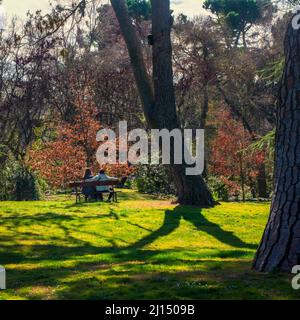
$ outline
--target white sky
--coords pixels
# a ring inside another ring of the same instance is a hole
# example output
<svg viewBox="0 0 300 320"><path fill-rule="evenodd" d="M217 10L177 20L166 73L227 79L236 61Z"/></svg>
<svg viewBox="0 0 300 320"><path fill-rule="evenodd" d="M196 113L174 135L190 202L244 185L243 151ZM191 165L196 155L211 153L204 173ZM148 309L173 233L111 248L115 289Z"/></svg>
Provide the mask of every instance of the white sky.
<svg viewBox="0 0 300 320"><path fill-rule="evenodd" d="M2 0L2 5L0 5L0 15L4 15L10 17L17 15L18 16L24 17L29 9L32 13L37 10L42 10L46 12L49 8L49 0ZM202 4L203 0L171 0L172 8L176 14L181 13L191 16L202 14L205 14L205 10L202 9Z"/></svg>
<svg viewBox="0 0 300 320"><path fill-rule="evenodd" d="M13 16L15 15L24 17L26 14L28 10L35 11L41 9L46 11L49 7L48 0L2 0L2 9L0 9L0 13L1 11L6 14L4 15Z"/></svg>

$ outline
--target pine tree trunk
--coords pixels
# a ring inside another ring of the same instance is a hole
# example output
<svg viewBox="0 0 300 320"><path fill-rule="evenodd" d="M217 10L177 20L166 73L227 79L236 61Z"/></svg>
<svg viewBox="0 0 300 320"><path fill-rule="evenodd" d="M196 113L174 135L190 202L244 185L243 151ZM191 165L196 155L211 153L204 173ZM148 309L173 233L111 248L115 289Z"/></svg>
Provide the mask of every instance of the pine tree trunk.
<svg viewBox="0 0 300 320"><path fill-rule="evenodd" d="M291 272L292 267L300 263L300 151L300 34L298 30L294 30L290 24L287 31L285 41L285 51L286 59L285 66L280 93L277 115L276 150L275 155L274 194L273 197L270 216L260 245L253 266L255 270L262 271L268 271L277 270Z"/></svg>
<svg viewBox="0 0 300 320"><path fill-rule="evenodd" d="M153 77L155 96L155 114L157 118L157 122L160 129L165 128L172 130L180 127L176 111L175 95L173 81L172 50L171 38L170 36L172 24L169 1L152 0L152 31L154 43L153 46ZM214 201L201 175L195 176L187 176L185 172L186 164L181 165L171 165L171 171L173 175L178 197L178 203L190 205L209 206L213 206ZM171 151L173 155L174 150L172 144Z"/></svg>
<svg viewBox="0 0 300 320"><path fill-rule="evenodd" d="M169 0L152 0L152 16L153 50L153 77L152 82L147 74L144 61L140 42L129 17L127 8L123 0L111 0L112 5L116 14L128 49L137 85L143 105L145 115L150 129L165 129L172 130L180 127L177 115L173 78L171 32L172 20ZM185 172L186 164L178 165L171 164L170 169L176 186L178 197L178 203L185 204L203 206L213 206L214 202L212 196L205 183L201 175L195 176L186 176ZM174 145L171 145L171 154L174 154Z"/></svg>

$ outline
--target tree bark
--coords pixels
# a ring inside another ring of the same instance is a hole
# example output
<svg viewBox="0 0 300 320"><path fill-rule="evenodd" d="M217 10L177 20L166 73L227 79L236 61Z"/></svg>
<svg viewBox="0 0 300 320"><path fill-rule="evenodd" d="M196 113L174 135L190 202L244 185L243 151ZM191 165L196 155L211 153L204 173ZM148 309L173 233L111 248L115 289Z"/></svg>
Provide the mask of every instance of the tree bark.
<svg viewBox="0 0 300 320"><path fill-rule="evenodd" d="M238 46L241 34L241 31L238 31L234 44L234 47L237 48L237 46Z"/></svg>
<svg viewBox="0 0 300 320"><path fill-rule="evenodd" d="M259 198L265 198L265 199L269 197L267 185L266 174L266 168L264 163L262 163L259 167L259 169L257 179L257 186L258 194Z"/></svg>
<svg viewBox="0 0 300 320"><path fill-rule="evenodd" d="M169 0L152 0L152 16L153 50L153 84L150 80L147 74L143 57L141 45L131 21L124 0L110 0L115 12L128 49L142 103L149 128L154 129L165 129L172 130L180 127L177 115L173 78L171 32L172 20ZM178 203L183 204L206 206L213 206L214 202L213 198L207 187L205 182L201 176L186 176L185 172L186 164L178 165L170 164L170 170L174 180L178 197ZM173 153L174 145L171 145L171 153Z"/></svg>
<svg viewBox="0 0 300 320"><path fill-rule="evenodd" d="M143 56L141 44L134 27L129 16L128 10L124 1L125 0L111 0L111 3L117 18L119 22L122 33L127 46L128 51L136 82L137 87L140 95L143 106L145 116L148 124L152 124L156 127L156 120L153 115L154 109L154 95L152 83L149 76L148 76L146 67Z"/></svg>
<svg viewBox="0 0 300 320"><path fill-rule="evenodd" d="M285 51L286 59L284 72L281 85L277 113L276 147L275 156L274 193L272 201L270 216L261 242L253 264L253 268L259 271L264 271L268 272L274 270L290 272L294 265L300 264L300 147L300 79L300 35L299 30L294 30L290 22L285 39Z"/></svg>
<svg viewBox="0 0 300 320"><path fill-rule="evenodd" d="M203 88L203 98L200 115L199 124L200 122L200 127L201 129L205 129L209 106L209 96L208 89L208 85L207 82Z"/></svg>
<svg viewBox="0 0 300 320"><path fill-rule="evenodd" d="M246 199L245 190L245 174L244 169L243 158L241 154L239 155L240 169L241 186L242 194L242 200L244 203Z"/></svg>

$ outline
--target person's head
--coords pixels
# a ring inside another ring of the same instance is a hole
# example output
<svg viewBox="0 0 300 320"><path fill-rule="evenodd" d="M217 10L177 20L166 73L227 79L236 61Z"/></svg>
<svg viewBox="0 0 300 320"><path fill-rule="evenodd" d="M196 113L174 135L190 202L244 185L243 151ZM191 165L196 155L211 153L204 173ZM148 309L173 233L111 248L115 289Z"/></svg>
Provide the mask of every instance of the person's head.
<svg viewBox="0 0 300 320"><path fill-rule="evenodd" d="M105 174L105 170L103 169L102 168L99 172L99 174Z"/></svg>
<svg viewBox="0 0 300 320"><path fill-rule="evenodd" d="M88 168L85 170L84 179L88 179L88 178L92 177L92 173L91 169Z"/></svg>

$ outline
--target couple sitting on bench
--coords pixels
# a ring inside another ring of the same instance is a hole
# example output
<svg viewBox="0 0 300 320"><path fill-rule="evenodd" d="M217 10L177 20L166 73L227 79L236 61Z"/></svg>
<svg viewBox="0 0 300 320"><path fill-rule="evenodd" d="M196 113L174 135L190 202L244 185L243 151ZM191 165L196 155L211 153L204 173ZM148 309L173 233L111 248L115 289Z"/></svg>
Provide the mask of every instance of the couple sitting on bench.
<svg viewBox="0 0 300 320"><path fill-rule="evenodd" d="M108 202L112 202L111 201L114 196L114 191L113 187L109 186L95 186L97 187L89 186L88 185L83 187L82 192L85 196L85 200L88 201L89 198L94 198L97 202L98 200L103 201L103 193L109 193ZM85 182L102 181L118 181L118 179L113 177L110 177L106 175L105 170L101 169L98 175L94 176L93 176L91 171L90 169L86 169L84 177Z"/></svg>

